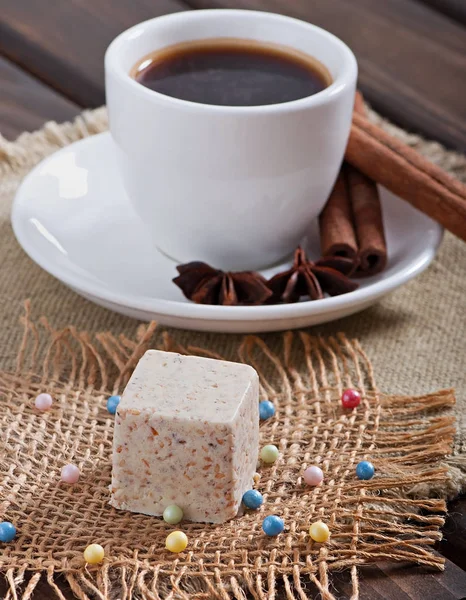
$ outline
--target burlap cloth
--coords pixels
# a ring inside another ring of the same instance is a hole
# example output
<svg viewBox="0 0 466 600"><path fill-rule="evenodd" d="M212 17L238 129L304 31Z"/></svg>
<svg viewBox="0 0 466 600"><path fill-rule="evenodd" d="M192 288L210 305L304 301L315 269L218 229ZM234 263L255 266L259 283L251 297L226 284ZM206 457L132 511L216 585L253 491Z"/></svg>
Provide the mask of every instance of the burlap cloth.
<svg viewBox="0 0 466 600"><path fill-rule="evenodd" d="M312 585L326 599L333 598L327 572L347 566L351 571L353 598L358 598L358 566L380 559L408 560L439 567L442 561L426 548L438 539L443 519L435 514L444 508L443 499L460 491L465 482L466 334L466 254L464 244L447 234L437 258L428 271L369 310L332 324L313 328L312 332L246 337L157 330L104 310L77 296L32 263L16 243L9 222L9 204L22 177L45 155L80 138L106 129L105 109L82 114L73 124L48 124L42 131L24 135L12 143L0 138L0 257L1 263L0 382L1 453L0 516L19 524L19 537L1 553L0 568L7 576L11 594L29 598L42 576L61 599L55 576L62 573L79 598L244 598L244 589L254 598L306 598ZM259 530L264 514L250 513L224 526L185 525L192 544L180 557L168 556L162 545L167 529L162 521L120 513L107 506L112 422L105 410L106 395L123 387L141 353L149 346L232 358L252 363L261 374L261 395L277 402L278 416L261 427L261 438L279 445L282 457L275 467L262 470L258 486L265 495L267 511L283 515L287 526L284 535L275 540L266 540ZM383 125L458 177L466 180L466 159L381 121ZM343 386L357 386L364 392L364 403L357 413L345 414L337 402ZM302 468L315 461L324 466L327 486L310 491L301 484ZM103 567L84 569L81 550L93 540L104 544L108 556ZM79 464L84 474L78 489L56 484L60 467L70 460ZM333 532L329 545L311 544L306 533L310 522L324 517ZM369 482L356 482L353 465L363 457L371 457L377 465L377 477ZM45 388L57 399L51 412L39 417L32 407L32 397ZM450 391L417 397L412 396L450 387L457 388L457 405ZM454 450L448 457L454 433L452 411L458 419ZM24 299L32 298L32 317L27 304L24 319ZM385 397L378 388L397 394Z"/></svg>

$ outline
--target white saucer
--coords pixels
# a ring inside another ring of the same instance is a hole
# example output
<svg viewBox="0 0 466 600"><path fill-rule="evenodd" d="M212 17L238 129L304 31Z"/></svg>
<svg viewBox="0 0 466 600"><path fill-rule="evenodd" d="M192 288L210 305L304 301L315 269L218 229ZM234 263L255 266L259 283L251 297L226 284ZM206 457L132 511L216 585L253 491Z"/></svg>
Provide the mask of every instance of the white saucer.
<svg viewBox="0 0 466 600"><path fill-rule="evenodd" d="M296 304L242 307L197 305L186 300L171 280L177 275L176 264L153 247L133 210L120 181L116 166L110 134L104 133L75 143L59 151L43 161L26 177L16 195L12 215L13 229L19 242L31 258L44 269L83 296L114 311L144 320L154 319L165 325L196 330L226 332L260 332L302 327L334 320L362 310L422 272L432 261L442 238L442 228L405 202L382 190L382 199L389 254L388 268L380 275L360 281L360 288L352 293L316 301L304 301ZM310 247L310 257L319 257L318 237L312 236L316 243ZM263 272L267 277L283 269L282 265ZM154 195L157 190L154 180Z"/></svg>

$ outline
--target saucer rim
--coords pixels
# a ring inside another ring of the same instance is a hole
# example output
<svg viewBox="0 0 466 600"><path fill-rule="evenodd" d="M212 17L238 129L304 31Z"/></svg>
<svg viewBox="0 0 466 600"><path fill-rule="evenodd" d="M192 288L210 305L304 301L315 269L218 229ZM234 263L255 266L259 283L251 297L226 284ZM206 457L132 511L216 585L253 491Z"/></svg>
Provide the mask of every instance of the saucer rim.
<svg viewBox="0 0 466 600"><path fill-rule="evenodd" d="M439 224L433 221L429 242L409 264L386 278L349 293L337 296L286 304L250 306L226 306L197 304L189 301L168 300L144 296L138 296L110 290L100 283L89 282L56 262L48 260L28 239L27 232L21 227L25 221L21 216L23 205L23 190L29 181L35 177L37 172L60 154L68 151L73 147L99 143L105 138L112 136L108 131L76 141L58 150L37 164L26 176L16 192L11 211L11 222L14 234L18 242L29 257L45 271L78 293L82 293L107 302L141 311L174 317L209 321L232 320L244 321L289 319L336 312L356 304L366 305L371 302L403 285L424 271L431 263L435 257L444 235L444 230Z"/></svg>

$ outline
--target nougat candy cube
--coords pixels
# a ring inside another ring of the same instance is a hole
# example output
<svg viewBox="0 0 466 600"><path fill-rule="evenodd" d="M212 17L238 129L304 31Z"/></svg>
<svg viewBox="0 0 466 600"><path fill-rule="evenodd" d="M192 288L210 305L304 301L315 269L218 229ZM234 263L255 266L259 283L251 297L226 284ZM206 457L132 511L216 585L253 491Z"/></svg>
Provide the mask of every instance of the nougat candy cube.
<svg viewBox="0 0 466 600"><path fill-rule="evenodd" d="M122 396L115 418L111 496L110 503L116 508L160 517L167 505L176 504L183 509L185 519L198 522L221 523L233 518L237 513L244 492L251 488L258 457L259 431L258 400L258 375L249 365L153 350L148 350L139 362Z"/></svg>

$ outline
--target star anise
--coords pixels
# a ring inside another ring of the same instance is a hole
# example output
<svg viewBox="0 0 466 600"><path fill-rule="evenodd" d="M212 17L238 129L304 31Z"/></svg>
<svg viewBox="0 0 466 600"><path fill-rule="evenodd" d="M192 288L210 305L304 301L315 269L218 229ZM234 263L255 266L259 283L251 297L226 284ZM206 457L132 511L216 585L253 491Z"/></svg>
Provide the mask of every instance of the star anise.
<svg viewBox="0 0 466 600"><path fill-rule="evenodd" d="M180 275L172 280L182 291L188 299L200 304L229 305L257 305L264 304L273 294L267 286L266 280L260 274L253 272L226 272L213 268L205 263L196 261L176 266Z"/></svg>
<svg viewBox="0 0 466 600"><path fill-rule="evenodd" d="M341 257L324 257L315 262L310 261L302 248L298 247L295 252L293 268L276 275L269 280L267 284L274 294L268 303L284 302L288 303L296 302L303 296L309 296L311 300L322 299L325 293L334 296L354 291L359 285L348 278L354 269L354 261Z"/></svg>

